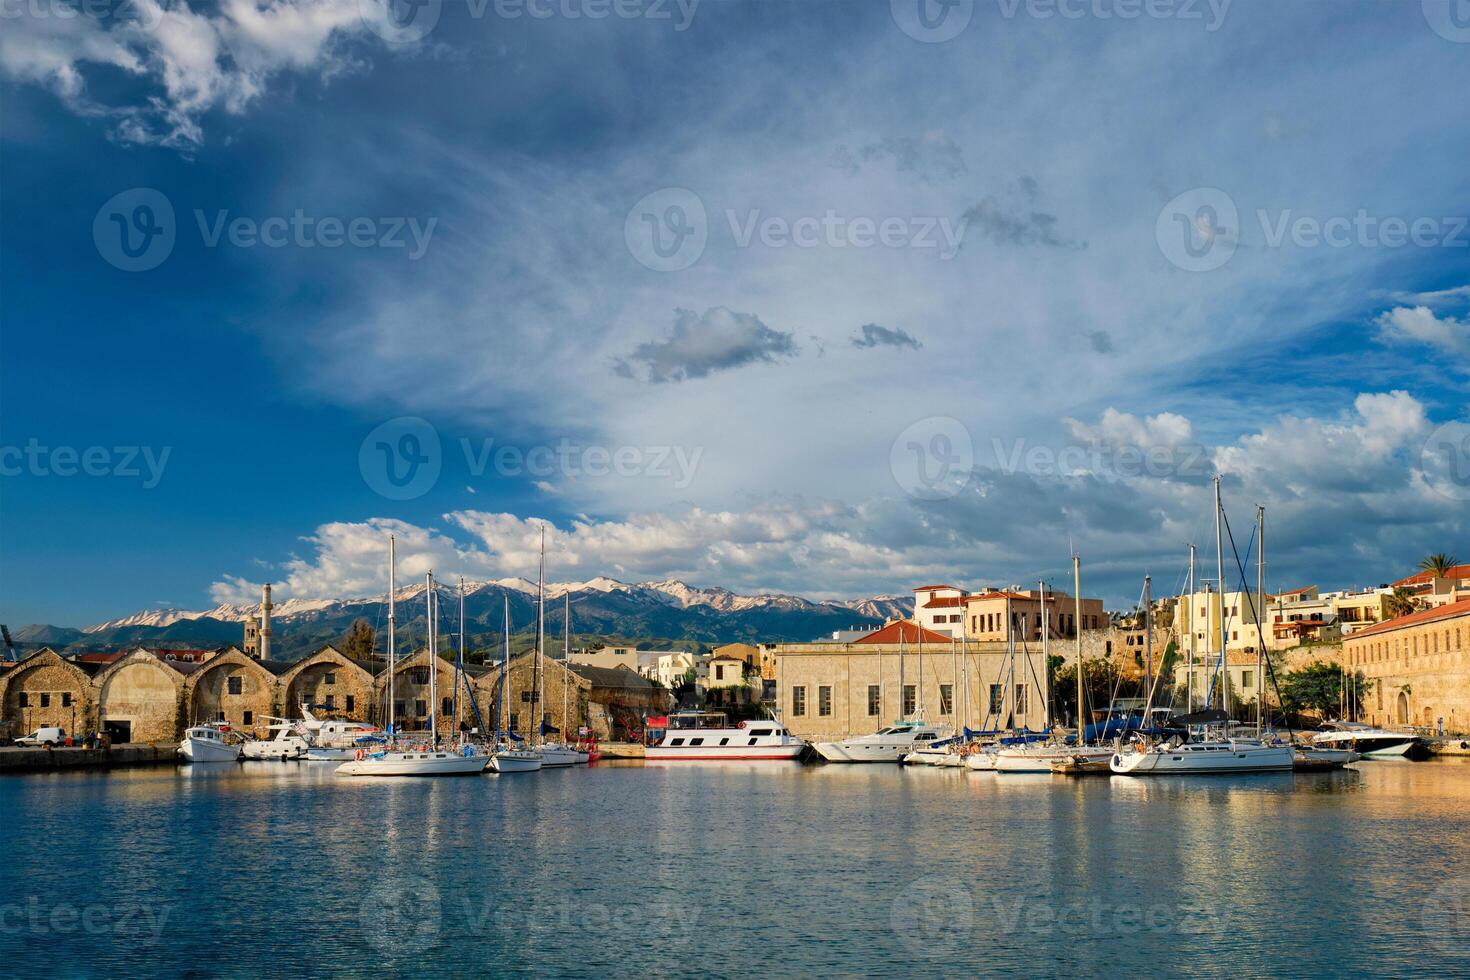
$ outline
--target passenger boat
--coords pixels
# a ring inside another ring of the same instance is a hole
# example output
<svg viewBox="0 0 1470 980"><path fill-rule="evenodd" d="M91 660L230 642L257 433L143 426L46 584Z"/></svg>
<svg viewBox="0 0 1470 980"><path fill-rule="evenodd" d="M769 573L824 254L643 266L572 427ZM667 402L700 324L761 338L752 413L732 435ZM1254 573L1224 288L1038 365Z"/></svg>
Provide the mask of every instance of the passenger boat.
<svg viewBox="0 0 1470 980"><path fill-rule="evenodd" d="M1317 733L1312 738L1313 747L1344 749L1354 751L1367 758L1381 758L1402 757L1411 753L1419 744L1422 739L1411 733L1394 732L1357 723L1338 722L1336 730Z"/></svg>
<svg viewBox="0 0 1470 980"><path fill-rule="evenodd" d="M645 749L645 762L666 761L754 760L787 761L798 759L807 743L789 734L782 723L772 720L747 720L731 726L725 714L716 712L683 712L670 715L668 729L659 741Z"/></svg>
<svg viewBox="0 0 1470 980"><path fill-rule="evenodd" d="M241 748L238 735L232 731L231 726L221 723L209 723L188 728L178 751L190 763L215 762L235 762L241 759Z"/></svg>
<svg viewBox="0 0 1470 980"><path fill-rule="evenodd" d="M1113 773L1122 775L1205 774L1223 774L1292 771L1296 754L1290 745L1272 745L1255 738L1229 738L1180 743L1176 740L1159 743L1143 741L1119 749L1111 757L1110 768Z"/></svg>
<svg viewBox="0 0 1470 980"><path fill-rule="evenodd" d="M873 734L851 738L842 741L816 743L813 747L824 760L831 762L862 763L895 763L911 752L923 747L928 743L948 737L951 733L948 728L917 721L902 721L894 725L883 728Z"/></svg>

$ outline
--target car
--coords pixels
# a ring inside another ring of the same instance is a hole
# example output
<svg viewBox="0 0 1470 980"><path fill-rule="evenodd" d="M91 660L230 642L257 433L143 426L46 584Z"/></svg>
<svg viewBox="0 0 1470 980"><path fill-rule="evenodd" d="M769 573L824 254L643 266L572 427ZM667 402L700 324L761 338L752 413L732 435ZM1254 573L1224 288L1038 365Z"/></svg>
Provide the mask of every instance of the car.
<svg viewBox="0 0 1470 980"><path fill-rule="evenodd" d="M31 734L16 739L15 744L19 746L56 746L61 744L66 737L64 729L60 727L40 727Z"/></svg>

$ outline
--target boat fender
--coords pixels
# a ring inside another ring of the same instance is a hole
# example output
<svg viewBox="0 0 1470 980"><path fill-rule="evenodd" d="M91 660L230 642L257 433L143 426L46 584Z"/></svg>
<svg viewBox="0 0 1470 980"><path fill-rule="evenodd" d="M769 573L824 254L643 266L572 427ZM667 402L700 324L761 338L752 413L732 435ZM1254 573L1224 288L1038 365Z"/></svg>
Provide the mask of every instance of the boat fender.
<svg viewBox="0 0 1470 980"><path fill-rule="evenodd" d="M366 754L365 750L361 749L357 749L355 753L355 758L357 761L361 761L365 758Z"/></svg>

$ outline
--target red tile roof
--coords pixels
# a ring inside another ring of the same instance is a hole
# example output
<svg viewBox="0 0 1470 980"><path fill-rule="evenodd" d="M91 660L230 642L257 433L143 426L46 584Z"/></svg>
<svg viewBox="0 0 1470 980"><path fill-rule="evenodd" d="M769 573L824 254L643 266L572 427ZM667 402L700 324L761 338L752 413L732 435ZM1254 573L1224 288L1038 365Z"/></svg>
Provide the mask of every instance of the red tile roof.
<svg viewBox="0 0 1470 980"><path fill-rule="evenodd" d="M1422 571L1393 583L1393 587L1402 587L1411 585L1424 584L1431 582L1434 577L1434 573L1430 571ZM1470 579L1470 564L1462 564L1451 567L1442 577L1453 581Z"/></svg>
<svg viewBox="0 0 1470 980"><path fill-rule="evenodd" d="M1277 592L1277 597L1281 597L1300 594L1304 593L1318 587L1314 585L1278 593Z"/></svg>
<svg viewBox="0 0 1470 980"><path fill-rule="evenodd" d="M965 601L965 597L937 597L924 604L923 608L931 608L954 607L962 606Z"/></svg>
<svg viewBox="0 0 1470 980"><path fill-rule="evenodd" d="M854 641L855 644L887 644L896 645L901 641L907 644L916 644L920 642L942 644L950 644L952 637L934 631L921 628L916 624L906 621L896 621Z"/></svg>
<svg viewBox="0 0 1470 980"><path fill-rule="evenodd" d="M1009 598L1014 600L1037 601L1038 596L1020 592L998 591L989 592L976 594L966 597L966 601L973 601L987 599L1000 599ZM1058 593L1048 592L1045 597L1047 602L1055 602L1061 599L1070 599L1070 596L1063 596Z"/></svg>
<svg viewBox="0 0 1470 980"><path fill-rule="evenodd" d="M954 589L957 591L963 591L952 585L944 585L928 585L915 588L913 591L918 592L933 591L943 589Z"/></svg>
<svg viewBox="0 0 1470 980"><path fill-rule="evenodd" d="M1470 614L1470 599L1465 599L1435 608L1421 611L1391 619L1351 634L1346 640L1355 640L1361 637L1375 635L1390 631Z"/></svg>

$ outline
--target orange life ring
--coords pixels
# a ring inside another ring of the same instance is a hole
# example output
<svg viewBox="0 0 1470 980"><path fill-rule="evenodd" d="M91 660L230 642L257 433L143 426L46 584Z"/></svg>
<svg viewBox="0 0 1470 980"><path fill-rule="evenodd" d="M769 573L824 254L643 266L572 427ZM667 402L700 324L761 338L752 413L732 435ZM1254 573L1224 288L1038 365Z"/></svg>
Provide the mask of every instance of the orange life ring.
<svg viewBox="0 0 1470 980"><path fill-rule="evenodd" d="M981 749L978 743L972 743L968 748L967 752L971 755L976 755L980 753Z"/></svg>
<svg viewBox="0 0 1470 980"><path fill-rule="evenodd" d="M355 753L355 759L359 761L364 759L366 755L365 750L361 749L357 749Z"/></svg>

